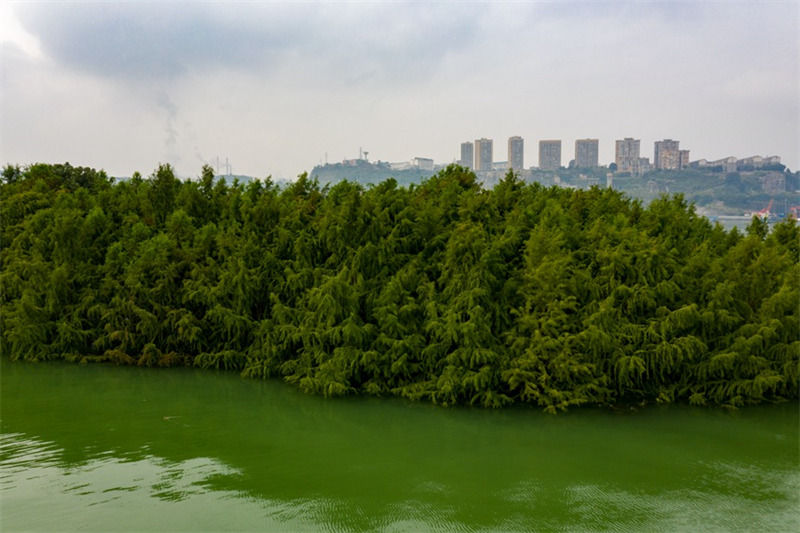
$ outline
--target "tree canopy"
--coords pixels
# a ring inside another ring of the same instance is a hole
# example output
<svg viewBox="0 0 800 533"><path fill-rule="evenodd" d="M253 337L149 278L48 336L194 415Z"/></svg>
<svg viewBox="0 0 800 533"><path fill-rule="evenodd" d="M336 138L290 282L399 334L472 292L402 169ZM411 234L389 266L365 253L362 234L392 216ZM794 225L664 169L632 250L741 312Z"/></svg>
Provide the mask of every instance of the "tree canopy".
<svg viewBox="0 0 800 533"><path fill-rule="evenodd" d="M419 184L401 188L392 178L370 188L346 181L325 188L305 175L281 189L269 180L227 184L205 166L197 180L177 180L170 165L161 165L147 178L113 181L102 172L70 164L5 168L0 185L0 350L12 360L54 360L161 366L184 365L234 370L251 377L280 377L308 392L328 396L351 394L395 395L449 405L533 404L553 413L571 406L673 401L734 406L798 397L800 387L799 230L793 219L771 228L756 218L744 233L711 224L680 196L663 196L646 206L609 189L572 190L524 183L511 173L490 191L481 187L471 171L454 165Z"/></svg>

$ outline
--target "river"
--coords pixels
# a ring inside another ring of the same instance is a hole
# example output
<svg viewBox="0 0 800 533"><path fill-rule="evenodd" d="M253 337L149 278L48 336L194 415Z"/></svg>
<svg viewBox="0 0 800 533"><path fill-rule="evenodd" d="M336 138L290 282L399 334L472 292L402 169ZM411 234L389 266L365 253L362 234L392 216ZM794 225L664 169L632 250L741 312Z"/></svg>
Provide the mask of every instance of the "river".
<svg viewBox="0 0 800 533"><path fill-rule="evenodd" d="M651 407L629 412L582 408L552 417L533 409L450 409L395 399L361 398L328 399L307 396L280 381L245 380L235 374L193 370L15 363L2 359L0 371L0 530L5 531L588 531L800 531L800 421L797 403L751 407L736 412L680 406Z"/></svg>

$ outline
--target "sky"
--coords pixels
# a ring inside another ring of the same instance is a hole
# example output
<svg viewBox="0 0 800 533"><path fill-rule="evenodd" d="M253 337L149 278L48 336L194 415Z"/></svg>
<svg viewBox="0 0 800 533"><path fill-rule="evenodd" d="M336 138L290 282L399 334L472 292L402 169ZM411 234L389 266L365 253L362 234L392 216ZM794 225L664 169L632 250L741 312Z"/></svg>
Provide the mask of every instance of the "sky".
<svg viewBox="0 0 800 533"><path fill-rule="evenodd" d="M160 163L170 163L181 177L198 177L205 162L224 172L227 159L234 174L289 180L321 163L357 158L362 148L372 161L400 162L423 156L443 165L460 159L460 143L481 138L494 139L494 160L507 161L507 139L518 135L525 139L525 167L538 165L538 140L562 139L562 164L573 158L575 139L598 138L601 165L613 162L615 139L641 138L641 157L653 158L653 141L676 138L693 159L778 155L791 170L798 170L800 117L799 102L800 3L796 1L725 2L257 2L4 2L0 2L0 164L64 163L103 169L111 176L150 175Z"/></svg>

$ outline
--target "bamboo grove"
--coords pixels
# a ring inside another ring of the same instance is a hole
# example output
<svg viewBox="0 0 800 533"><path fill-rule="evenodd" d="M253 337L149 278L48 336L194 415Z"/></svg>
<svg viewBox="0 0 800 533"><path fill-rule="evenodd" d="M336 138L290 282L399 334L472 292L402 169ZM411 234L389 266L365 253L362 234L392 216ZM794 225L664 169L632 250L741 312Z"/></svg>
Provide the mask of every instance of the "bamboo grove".
<svg viewBox="0 0 800 533"><path fill-rule="evenodd" d="M234 370L254 378L280 377L309 393L331 396L351 394L394 395L446 405L532 404L552 413L572 406L662 402L736 406L798 397L800 365L798 227L792 219L770 228L756 218L745 232L727 231L697 215L681 196L662 197L645 207L610 189L573 190L523 183L511 173L491 190L482 189L472 172L454 165L419 185L400 187L392 179L368 188L349 182L323 187L305 175L282 188L270 182L225 183L206 165L197 180L178 181L169 165L161 165L149 176L115 182L102 172L68 164L5 168L1 188L0 349L11 360L54 360L157 366L185 365Z"/></svg>

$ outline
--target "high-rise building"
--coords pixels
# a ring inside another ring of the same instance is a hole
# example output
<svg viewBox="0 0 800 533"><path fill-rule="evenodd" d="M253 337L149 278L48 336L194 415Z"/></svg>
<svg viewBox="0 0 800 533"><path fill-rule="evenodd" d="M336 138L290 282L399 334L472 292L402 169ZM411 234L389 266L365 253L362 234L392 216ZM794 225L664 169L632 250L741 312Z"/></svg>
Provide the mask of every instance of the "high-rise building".
<svg viewBox="0 0 800 533"><path fill-rule="evenodd" d="M492 171L493 153L493 141L490 139L482 138L475 141L475 165L474 170L479 171Z"/></svg>
<svg viewBox="0 0 800 533"><path fill-rule="evenodd" d="M654 161L654 166L656 170L673 170L681 168L681 156L679 146L679 141L669 139L655 142Z"/></svg>
<svg viewBox="0 0 800 533"><path fill-rule="evenodd" d="M471 170L474 169L474 147L472 141L466 141L461 144L461 154L460 165Z"/></svg>
<svg viewBox="0 0 800 533"><path fill-rule="evenodd" d="M539 143L539 168L543 170L555 170L561 167L561 140L541 140Z"/></svg>
<svg viewBox="0 0 800 533"><path fill-rule="evenodd" d="M430 158L415 157L411 162L412 166L419 169L424 170L433 171L434 167L434 160Z"/></svg>
<svg viewBox="0 0 800 533"><path fill-rule="evenodd" d="M598 139L584 139L575 141L575 166L579 168L589 168L599 166L598 146L599 142Z"/></svg>
<svg viewBox="0 0 800 533"><path fill-rule="evenodd" d="M628 172L635 174L634 170L638 163L640 158L640 140L631 138L624 138L626 139L616 141L615 160L618 172Z"/></svg>
<svg viewBox="0 0 800 533"><path fill-rule="evenodd" d="M508 166L511 170L520 171L524 169L524 140L518 136L509 137L508 144Z"/></svg>

